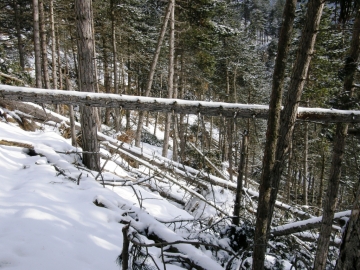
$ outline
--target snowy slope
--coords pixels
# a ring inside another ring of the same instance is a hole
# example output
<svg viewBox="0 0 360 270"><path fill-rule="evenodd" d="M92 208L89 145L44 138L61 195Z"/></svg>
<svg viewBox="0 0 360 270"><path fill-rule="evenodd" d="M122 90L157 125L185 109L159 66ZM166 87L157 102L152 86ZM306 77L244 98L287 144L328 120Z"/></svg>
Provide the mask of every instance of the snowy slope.
<svg viewBox="0 0 360 270"><path fill-rule="evenodd" d="M39 155L33 156L28 155L24 147L0 145L0 269L7 269L113 269L120 269L115 260L122 250L122 225L118 222L131 218L126 216L126 212L133 211L139 218L138 226L150 224L150 230L161 232L175 241L181 238L165 226L155 220L188 219L193 218L188 213L175 207L159 196L136 186L137 191L143 198L143 209L139 209L137 199L131 187L116 187L113 191L103 187L94 180L96 173L78 169L72 163L79 162L77 154L67 155L58 153L75 150L68 142L54 131L47 129L35 132L25 132L13 124L5 122L2 118L0 125L0 140L13 141L32 145ZM197 259L204 260L204 266L208 265L212 269L222 269L219 265L200 251L189 245L179 245L179 250L191 251ZM94 204L95 200L105 202L114 206L106 208L99 207ZM155 258L159 258L159 249L152 249ZM120 178L107 172L106 177L111 177L115 180ZM181 269L177 266L167 265L167 269ZM80 185L70 179L80 179ZM121 172L126 178L126 171ZM162 268L160 260L157 265Z"/></svg>

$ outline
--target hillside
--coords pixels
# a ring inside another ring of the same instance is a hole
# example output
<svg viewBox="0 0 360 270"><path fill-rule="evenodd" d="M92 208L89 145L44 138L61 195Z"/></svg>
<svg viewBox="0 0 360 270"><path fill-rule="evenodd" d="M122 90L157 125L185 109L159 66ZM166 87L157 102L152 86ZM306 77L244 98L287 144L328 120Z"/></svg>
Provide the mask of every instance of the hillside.
<svg viewBox="0 0 360 270"><path fill-rule="evenodd" d="M36 117L9 107L1 109L0 135L1 169L1 225L0 265L5 268L22 269L120 269L118 258L123 249L123 228L130 223L128 234L130 241L130 263L143 269L168 269L188 269L193 266L197 269L239 269L248 269L251 265L251 253L257 193L251 189L244 189L245 194L240 227L230 225L236 184L161 157L161 148L144 142L141 149L115 139L109 134L113 131L104 125L102 129L111 136L98 132L101 143L101 173L90 171L81 165L81 149L71 146L70 139L63 138L68 119L49 110L45 110L34 104L28 103L24 108L46 112L48 121L39 121L39 114L33 113ZM281 231L293 227L292 221L309 218L301 224L314 223L314 216L278 201L275 219L277 224L291 223L275 228L280 236L270 243L271 249L267 258L267 269L290 269L292 264L305 266L312 261L315 234L302 233L289 237L281 237ZM31 124L34 131L25 131L25 123ZM338 218L349 216L349 212L341 214ZM147 129L152 132L155 127L150 124ZM300 255L304 261L295 261ZM285 209L287 217L282 216ZM161 129L156 132L161 136Z"/></svg>

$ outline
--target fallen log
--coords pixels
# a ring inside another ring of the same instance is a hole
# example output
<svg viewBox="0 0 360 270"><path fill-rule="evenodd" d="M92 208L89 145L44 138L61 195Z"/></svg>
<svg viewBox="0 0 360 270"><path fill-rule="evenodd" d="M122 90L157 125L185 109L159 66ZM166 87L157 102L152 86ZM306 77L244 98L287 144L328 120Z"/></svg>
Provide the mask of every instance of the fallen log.
<svg viewBox="0 0 360 270"><path fill-rule="evenodd" d="M312 229L319 228L321 225L322 220L322 216L318 217L316 217L305 220L300 221L283 225L273 228L269 233L273 236L280 236L292 234L301 232ZM334 215L334 219L339 219L343 217L347 217L350 216L351 212L350 210L347 211L339 212Z"/></svg>
<svg viewBox="0 0 360 270"><path fill-rule="evenodd" d="M154 112L189 114L201 114L209 116L219 116L235 118L252 118L267 119L269 109L268 105L257 105L217 102L194 101L175 99L156 98L150 97L108 94L59 90L19 87L0 84L0 97L5 100L25 101L43 104L56 104L81 105L95 107L120 108L127 110L149 111ZM335 110L331 109L313 108L300 108L298 109L297 120L324 122L333 122L360 123L360 111Z"/></svg>
<svg viewBox="0 0 360 270"><path fill-rule="evenodd" d="M302 232L298 232L300 233L294 233L293 235L297 237L301 240L306 242L310 242L315 243L318 241L318 234L308 233ZM341 239L337 237L334 239L332 239L330 240L330 244L331 246L340 247L341 243Z"/></svg>

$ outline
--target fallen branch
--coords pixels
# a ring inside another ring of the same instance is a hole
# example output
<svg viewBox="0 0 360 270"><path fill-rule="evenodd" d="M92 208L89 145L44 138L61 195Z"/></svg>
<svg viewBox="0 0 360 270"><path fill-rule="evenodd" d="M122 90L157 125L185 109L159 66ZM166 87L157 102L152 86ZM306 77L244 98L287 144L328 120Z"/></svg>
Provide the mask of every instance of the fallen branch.
<svg viewBox="0 0 360 270"><path fill-rule="evenodd" d="M2 72L0 72L0 76L4 77L5 78L10 79L10 80L18 82L24 85L24 86L28 85L22 80L17 78L10 75L6 74Z"/></svg>
<svg viewBox="0 0 360 270"><path fill-rule="evenodd" d="M224 180L228 180L228 177L227 177L212 163L198 148L193 144L189 142L187 143L196 150L209 164Z"/></svg>
<svg viewBox="0 0 360 270"><path fill-rule="evenodd" d="M316 217L309 219L278 226L272 229L270 233L273 236L280 236L292 234L316 228L320 228L322 220L322 216L318 217ZM347 211L339 212L334 215L334 219L339 219L343 217L347 217L350 216L351 211L349 210Z"/></svg>
<svg viewBox="0 0 360 270"><path fill-rule="evenodd" d="M193 196L198 198L200 200L211 206L217 210L221 213L226 216L228 214L222 210L224 209L222 209L213 203L206 200L203 196L178 182L175 178L162 172L158 167L154 166L149 163L130 154L126 152L119 148L116 149L116 148L109 143L107 145L115 151L118 151L127 155L131 158L135 160L144 166L148 168L167 179L189 193ZM105 142L104 145L106 144Z"/></svg>
<svg viewBox="0 0 360 270"><path fill-rule="evenodd" d="M317 234L300 232L298 233L294 233L293 235L297 237L301 240L306 242L310 242L315 243L318 241L319 234ZM330 242L330 244L331 246L340 247L341 243L341 239L336 237L335 239L331 239Z"/></svg>
<svg viewBox="0 0 360 270"><path fill-rule="evenodd" d="M26 143L19 142L15 141L1 140L0 141L0 145L9 146L19 147L23 148L32 149L33 151L34 147L34 146L30 144Z"/></svg>

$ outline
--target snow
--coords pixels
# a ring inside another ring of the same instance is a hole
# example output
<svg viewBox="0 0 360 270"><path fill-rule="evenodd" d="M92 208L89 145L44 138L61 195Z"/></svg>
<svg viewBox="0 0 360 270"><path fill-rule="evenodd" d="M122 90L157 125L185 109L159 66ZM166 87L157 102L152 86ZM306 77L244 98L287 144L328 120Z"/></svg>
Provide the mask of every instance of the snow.
<svg viewBox="0 0 360 270"><path fill-rule="evenodd" d="M102 141L101 155L105 158L100 161L105 170L96 180L98 173L87 170L82 166L79 153L82 149L72 147L70 142L59 135L54 123L43 124L42 129L35 132L27 132L0 117L0 140L30 145L38 155L30 156L27 149L17 146L6 146L0 143L0 269L120 269L116 261L122 249L123 239L122 230L124 222L131 222L130 233L137 231L142 235L134 240L149 243L154 243L144 236L154 234L162 241L167 242L183 241L187 239L198 240L230 249L228 237L218 239L205 232L222 217L231 216L234 197L233 191L237 184L208 174L209 179L219 185L214 185L211 193L199 192L182 184L181 180L164 171L159 170L160 166L174 170L179 175L197 177L201 176L201 171L183 165L161 156L161 148L145 144L140 148L123 143L122 148L118 147L118 141L99 132L98 136ZM218 263L221 259L221 251L215 259L213 253L202 246L198 248L189 244L175 244L177 252L169 254L192 260L205 269L224 269ZM156 184L180 201L187 202L185 206L167 200L152 190L155 184L148 180L143 186L136 184L153 175L160 176L168 181L164 185L161 181ZM117 155L108 153L110 148L116 149L138 161L141 166L137 169L126 170L120 164L126 162ZM311 216L307 213L277 201L277 206L302 216L309 216L309 220L300 222L319 222L318 218ZM291 268L289 261L281 260L272 254L268 254L266 258L268 266L281 263L286 270ZM152 247L148 249L160 269L164 269L161 259L161 248ZM10 111L0 108L1 113L5 112L14 118L24 114L18 111ZM258 192L245 188L246 198L259 196ZM68 119L46 109L46 112L66 123ZM184 269L177 265L167 263L166 268L171 270ZM273 229L280 230L297 225L296 222ZM196 218L207 224L203 227L196 227ZM251 256L235 263L251 263ZM101 184L101 179L105 179L107 185L105 189ZM153 132L153 126L149 125L148 131ZM336 214L344 217L349 212ZM189 121L194 122L196 117L192 116ZM77 186L76 179L80 180ZM228 258L224 256L225 263Z"/></svg>
<svg viewBox="0 0 360 270"><path fill-rule="evenodd" d="M136 214L138 222L133 220L133 226L142 229L148 226L149 231L154 231L169 241L183 240L184 239L158 221L194 219L189 213L176 207L161 197L138 186L133 187L143 200L141 209L133 190L130 186L110 188L103 188L93 177L98 173L77 169L72 163L79 162L77 154L68 155L59 153L72 152L78 150L71 146L67 140L48 128L42 131L28 132L22 130L10 123L0 122L0 140L30 144L39 155L29 156L24 148L13 146L0 145L0 182L0 268L9 269L111 269L120 269L115 260L122 250L122 227L121 220L132 220L127 214L130 210ZM192 245L177 245L178 249L194 259L203 261L202 265L208 269L223 269L218 264ZM110 173L103 174L109 179L132 178L124 170L117 168L117 176ZM77 179L80 175L80 185L59 174L55 167L62 170L67 176ZM95 200L106 203L107 208L94 205ZM167 264L167 269L182 269L177 266ZM159 258L159 249L151 249L154 254ZM109 169L116 167L113 162L107 162ZM157 263L162 269L162 263Z"/></svg>

